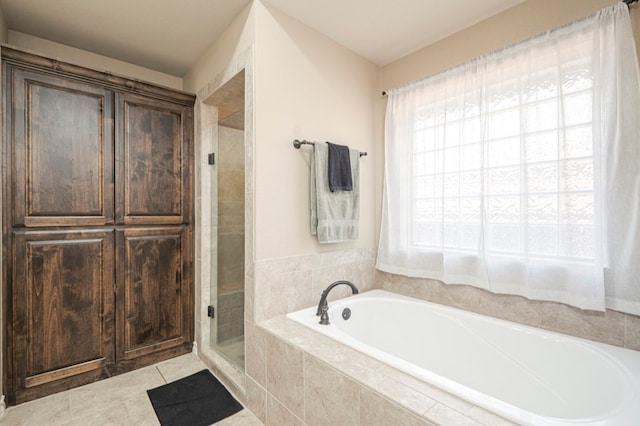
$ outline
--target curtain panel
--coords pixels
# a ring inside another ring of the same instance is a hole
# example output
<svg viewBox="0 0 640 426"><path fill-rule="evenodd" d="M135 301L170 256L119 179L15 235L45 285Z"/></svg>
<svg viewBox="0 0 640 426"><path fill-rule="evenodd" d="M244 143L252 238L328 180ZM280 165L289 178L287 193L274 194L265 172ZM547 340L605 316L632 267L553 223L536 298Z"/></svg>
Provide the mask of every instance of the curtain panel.
<svg viewBox="0 0 640 426"><path fill-rule="evenodd" d="M584 309L601 310L608 308L640 315L640 116L640 88L637 58L627 5L619 2L586 18L409 85L388 91L389 96L385 124L385 166L383 210L377 269L388 272L480 287L489 291L565 303Z"/></svg>

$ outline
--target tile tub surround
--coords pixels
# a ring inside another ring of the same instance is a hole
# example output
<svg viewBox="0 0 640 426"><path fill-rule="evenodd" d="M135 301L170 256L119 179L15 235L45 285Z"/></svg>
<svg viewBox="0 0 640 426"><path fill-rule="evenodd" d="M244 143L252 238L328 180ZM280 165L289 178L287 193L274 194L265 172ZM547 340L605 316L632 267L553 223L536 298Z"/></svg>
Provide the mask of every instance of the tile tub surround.
<svg viewBox="0 0 640 426"><path fill-rule="evenodd" d="M258 261L255 265L255 292L254 296L256 303L250 300L249 305L254 307L255 323L302 309L313 305L317 305L323 291L332 283L339 280L348 280L355 284L361 292L373 289L375 284L374 279L375 249L361 248L354 248L299 256ZM334 289L329 296L329 301L345 297L351 294L351 290L346 286L341 286Z"/></svg>
<svg viewBox="0 0 640 426"><path fill-rule="evenodd" d="M246 379L244 384L247 406L262 421L266 423L268 410L270 414L270 424L297 424L302 416L301 407L296 401L293 395L288 400L289 408L284 407L281 400L265 393L267 381L277 389L279 379L287 383L287 374L280 379L275 376L267 377L267 336L271 336L260 324L266 320L286 314L318 303L323 290L334 281L345 279L353 282L362 291L371 290L374 284L375 249L355 248L291 257L256 261L253 271L254 281L247 284L245 296L245 365ZM299 365L298 350L288 351L289 346L273 347L278 344L269 338L269 347L272 351L282 349L282 353L293 356L293 361ZM337 288L330 294L329 301L350 295L350 290L346 288ZM287 398L285 391L279 391L281 398ZM293 414L290 410L296 411L297 415ZM296 390L301 391L300 385Z"/></svg>
<svg viewBox="0 0 640 426"><path fill-rule="evenodd" d="M317 304L318 295L330 280L323 273L337 269L336 274L358 271L368 281L371 272L375 277L362 291L379 288L491 316L636 350L640 349L640 318L613 311L602 313L578 310L558 303L531 301L518 296L498 295L467 286L453 286L430 280L413 279L366 269L368 253L355 262L358 254L351 252L337 252L260 262L256 266L256 299L265 302L256 308L256 316L263 319L256 323L244 322L247 329L247 370L246 391L248 408L267 425L289 424L300 425L343 424L347 425L422 424L509 425L513 423L468 402L409 376L382 363L304 327L284 317L286 313ZM335 295L333 299L347 296L346 285L343 294ZM331 260L343 264L331 267ZM283 304L274 303L283 300Z"/></svg>
<svg viewBox="0 0 640 426"><path fill-rule="evenodd" d="M514 322L634 350L640 350L640 317L611 310L604 312L586 311L560 303L530 300L519 296L494 294L488 291L465 285L448 285L435 280L413 278L376 271L376 282L379 288L392 292Z"/></svg>
<svg viewBox="0 0 640 426"><path fill-rule="evenodd" d="M448 425L453 424L498 426L514 424L470 403L414 378L290 320L282 315L263 322L257 327L262 347L257 349L265 355L261 374L249 375L247 382L247 406L266 426L283 424L300 425L387 425L391 424L414 425Z"/></svg>

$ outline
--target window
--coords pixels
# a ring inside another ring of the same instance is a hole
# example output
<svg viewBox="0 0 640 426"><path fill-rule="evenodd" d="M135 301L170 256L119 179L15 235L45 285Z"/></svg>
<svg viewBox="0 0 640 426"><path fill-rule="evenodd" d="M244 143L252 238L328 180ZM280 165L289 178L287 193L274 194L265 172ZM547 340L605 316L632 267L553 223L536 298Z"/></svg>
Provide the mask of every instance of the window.
<svg viewBox="0 0 640 426"><path fill-rule="evenodd" d="M559 68L543 69L536 73L514 76L509 80L495 83L485 91L489 98L483 106L477 95L451 92L465 87L436 87L435 91L447 93L447 100L417 109L412 143L411 186L412 208L412 244L429 248L444 247L462 252L476 250L483 220L487 228L485 245L487 252L495 255L518 256L524 255L593 261L595 257L593 155L591 134L592 124L593 80L590 73L589 54Z"/></svg>
<svg viewBox="0 0 640 426"><path fill-rule="evenodd" d="M623 311L640 313L640 291L634 283L639 275L640 233L634 225L638 216L638 195L639 140L638 123L638 67L626 6L621 2L590 17L416 83L390 91L386 122L385 194L378 269L413 276L437 279L453 284L471 284L498 293L516 294L535 299L560 301L583 308L603 310L606 305Z"/></svg>

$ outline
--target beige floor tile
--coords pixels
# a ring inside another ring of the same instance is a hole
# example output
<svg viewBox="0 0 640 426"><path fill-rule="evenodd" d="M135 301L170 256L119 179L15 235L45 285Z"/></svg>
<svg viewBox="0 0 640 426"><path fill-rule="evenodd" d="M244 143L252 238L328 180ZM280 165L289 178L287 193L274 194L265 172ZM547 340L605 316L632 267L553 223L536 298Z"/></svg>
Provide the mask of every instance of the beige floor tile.
<svg viewBox="0 0 640 426"><path fill-rule="evenodd" d="M131 424L137 426L159 426L160 424L155 413L153 406L147 395L146 395L136 397L125 402L128 414L128 417Z"/></svg>
<svg viewBox="0 0 640 426"><path fill-rule="evenodd" d="M194 354L187 354L160 363L156 365L160 373L166 382L168 383L195 373L207 368L205 364Z"/></svg>
<svg viewBox="0 0 640 426"><path fill-rule="evenodd" d="M146 390L162 385L165 383L155 366L150 366L125 374L80 387L69 391L71 413L73 418L81 417L89 414L93 412L104 410L124 403L128 400L139 396L146 395Z"/></svg>
<svg viewBox="0 0 640 426"><path fill-rule="evenodd" d="M86 426L90 425L111 426L129 426L138 425L129 421L128 413L125 404L118 404L105 410L89 413L80 417L75 418L64 426Z"/></svg>
<svg viewBox="0 0 640 426"><path fill-rule="evenodd" d="M7 426L23 426L41 425L54 426L65 425L71 420L69 396L66 392L64 392L12 407L9 407L2 418L0 418L0 425Z"/></svg>
<svg viewBox="0 0 640 426"><path fill-rule="evenodd" d="M114 426L159 426L159 422L146 391L194 373L207 367L195 355L189 354L168 361L104 380L7 409L6 413L0 420L0 426L83 426L87 425ZM216 425L227 426L250 426L263 424L249 411L245 409L235 415L221 421Z"/></svg>
<svg viewBox="0 0 640 426"><path fill-rule="evenodd" d="M264 424L259 420L247 409L242 410L234 415L215 423L216 426L261 426Z"/></svg>

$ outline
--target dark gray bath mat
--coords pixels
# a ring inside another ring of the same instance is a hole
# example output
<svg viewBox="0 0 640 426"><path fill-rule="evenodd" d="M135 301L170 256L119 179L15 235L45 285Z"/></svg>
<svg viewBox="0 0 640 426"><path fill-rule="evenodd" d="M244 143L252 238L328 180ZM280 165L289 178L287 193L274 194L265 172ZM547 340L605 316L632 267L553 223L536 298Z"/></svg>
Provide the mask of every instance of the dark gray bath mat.
<svg viewBox="0 0 640 426"><path fill-rule="evenodd" d="M243 407L213 375L206 369L192 375L147 391L157 416L162 426L208 426L240 411Z"/></svg>

